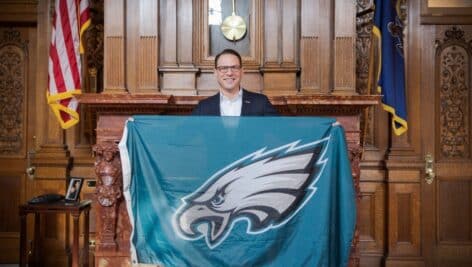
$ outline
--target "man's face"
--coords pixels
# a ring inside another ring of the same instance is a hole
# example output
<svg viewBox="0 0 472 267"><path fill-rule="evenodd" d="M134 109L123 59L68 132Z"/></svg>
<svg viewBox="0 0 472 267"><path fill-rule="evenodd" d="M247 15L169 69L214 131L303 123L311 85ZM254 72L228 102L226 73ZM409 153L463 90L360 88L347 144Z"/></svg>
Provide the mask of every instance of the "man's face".
<svg viewBox="0 0 472 267"><path fill-rule="evenodd" d="M241 79L243 75L242 67L239 62L238 58L234 55L230 54L223 54L218 58L217 65L215 72L216 77L219 84L224 93L235 94L239 91Z"/></svg>

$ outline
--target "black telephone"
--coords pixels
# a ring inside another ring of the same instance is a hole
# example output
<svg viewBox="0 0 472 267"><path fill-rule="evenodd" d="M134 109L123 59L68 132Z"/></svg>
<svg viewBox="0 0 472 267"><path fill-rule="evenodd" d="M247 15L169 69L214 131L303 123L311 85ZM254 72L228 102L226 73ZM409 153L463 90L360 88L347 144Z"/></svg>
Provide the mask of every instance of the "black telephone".
<svg viewBox="0 0 472 267"><path fill-rule="evenodd" d="M64 200L64 195L59 194L55 193L48 193L46 194L45 194L34 197L27 202L30 204L44 204L57 202L62 200L63 198Z"/></svg>

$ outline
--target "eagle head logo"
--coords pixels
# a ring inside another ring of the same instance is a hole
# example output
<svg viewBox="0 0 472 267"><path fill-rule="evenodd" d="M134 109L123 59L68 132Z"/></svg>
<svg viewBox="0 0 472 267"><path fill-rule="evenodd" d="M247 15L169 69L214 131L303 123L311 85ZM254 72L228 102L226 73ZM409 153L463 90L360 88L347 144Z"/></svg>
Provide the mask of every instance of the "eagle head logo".
<svg viewBox="0 0 472 267"><path fill-rule="evenodd" d="M182 239L193 240L204 238L209 248L213 249L223 242L229 234L233 226L238 222L247 221L247 234L260 234L270 229L282 226L294 216L316 192L315 185L322 172L327 161L324 157L329 142L329 136L320 140L301 145L299 140L268 151L264 148L250 154L228 165L216 173L194 192L182 198L182 203L175 213L173 219L174 230Z"/></svg>

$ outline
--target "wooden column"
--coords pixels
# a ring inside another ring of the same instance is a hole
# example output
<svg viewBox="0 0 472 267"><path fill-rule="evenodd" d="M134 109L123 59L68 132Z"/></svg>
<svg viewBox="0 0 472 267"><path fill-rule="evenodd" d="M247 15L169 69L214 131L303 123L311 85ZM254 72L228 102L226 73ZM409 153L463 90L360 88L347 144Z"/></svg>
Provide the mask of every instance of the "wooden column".
<svg viewBox="0 0 472 267"><path fill-rule="evenodd" d="M429 216L422 216L421 211L433 203L433 199L422 202L430 185L422 182L424 166L421 146L428 147L428 139L419 141L415 135L421 132L420 128L426 130L429 136L434 136L437 128L433 125L428 125L429 121L421 118L420 107L421 111L429 109L430 105L434 105L435 101L433 96L425 97L421 95L424 88L435 88L434 64L424 64L425 61L434 58L435 50L434 42L435 34L430 27L423 27L420 22L421 18L412 10L419 10L421 3L416 1L408 1L408 16L404 31L404 55L406 75L406 95L409 130L401 136L397 136L391 132L389 138L390 146L386 162L387 198L388 221L387 228L387 255L385 259L385 266L392 266L406 265L415 266L432 266L424 260L421 247L427 245L421 241L428 237L427 228L423 228L427 223ZM448 260L438 261L438 265L448 266ZM412 48L418 48L420 52L410 53ZM435 113L428 113L427 117L435 118ZM451 265L459 266L463 262L458 261ZM426 149L425 154L430 153L435 153ZM437 212L433 208L427 212ZM440 221L438 214L435 220ZM423 104L421 99L427 99ZM458 245L450 243L451 247ZM388 121L390 125L390 114Z"/></svg>
<svg viewBox="0 0 472 267"><path fill-rule="evenodd" d="M47 190L61 192L67 175L70 162L70 158L69 151L65 143L65 131L61 128L57 118L53 113L47 104L46 97L36 97L36 118L38 121L43 118L43 123L38 123L35 130L37 134L36 141L39 145L39 149L34 153L30 153L28 157L31 157L31 165L36 168L34 175L35 186ZM38 36L46 36L50 40L52 24L50 25L52 12L50 12L54 4L46 1L41 1L38 5ZM37 95L45 96L45 91L48 86L48 68L37 68L37 77L34 85L37 89ZM49 42L40 42L38 45L38 56L36 64L41 65L47 64L49 55Z"/></svg>
<svg viewBox="0 0 472 267"><path fill-rule="evenodd" d="M127 28L126 40L126 70L127 90L131 93L140 93L153 94L159 92L158 79L158 47L159 43L158 34L158 0L128 0L126 10L126 30Z"/></svg>
<svg viewBox="0 0 472 267"><path fill-rule="evenodd" d="M263 74L263 92L270 95L281 94L297 94L297 73L299 69L297 59L298 14L299 10L297 1L266 0L264 8L265 12L264 35L264 62L261 70Z"/></svg>
<svg viewBox="0 0 472 267"><path fill-rule="evenodd" d="M104 0L104 81L104 93L123 93L127 91L125 74L126 70L125 66L126 62L125 51L125 38L126 40L125 25L126 21L125 14L125 0Z"/></svg>
<svg viewBox="0 0 472 267"><path fill-rule="evenodd" d="M161 53L162 55L159 70L162 74L163 81L161 91L164 93L178 95L196 95L196 74L198 70L193 63L193 2L190 0L180 0L176 1L164 1L163 5L160 12L160 16L163 34L167 38L162 42Z"/></svg>
<svg viewBox="0 0 472 267"><path fill-rule="evenodd" d="M356 11L355 1L349 0L336 0L334 3L334 70L334 83L333 94L349 95L356 94L355 66L356 60L355 46L356 38L356 24L355 17Z"/></svg>
<svg viewBox="0 0 472 267"><path fill-rule="evenodd" d="M332 27L331 23L332 13L332 4L330 0L301 0L301 16L300 63L301 72L300 81L300 93L307 94L316 94L327 93L332 86L330 77L332 72L331 61L331 39Z"/></svg>

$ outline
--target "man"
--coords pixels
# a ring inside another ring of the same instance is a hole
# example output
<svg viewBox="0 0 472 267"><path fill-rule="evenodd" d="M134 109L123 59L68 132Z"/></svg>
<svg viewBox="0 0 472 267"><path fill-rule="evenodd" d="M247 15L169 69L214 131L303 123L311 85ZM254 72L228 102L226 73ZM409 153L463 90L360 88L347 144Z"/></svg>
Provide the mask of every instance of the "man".
<svg viewBox="0 0 472 267"><path fill-rule="evenodd" d="M191 115L237 116L277 116L278 113L265 95L251 92L244 89L240 85L243 75L242 60L240 55L237 51L230 49L225 49L215 57L215 73L219 87L219 93L201 101L193 111Z"/></svg>

